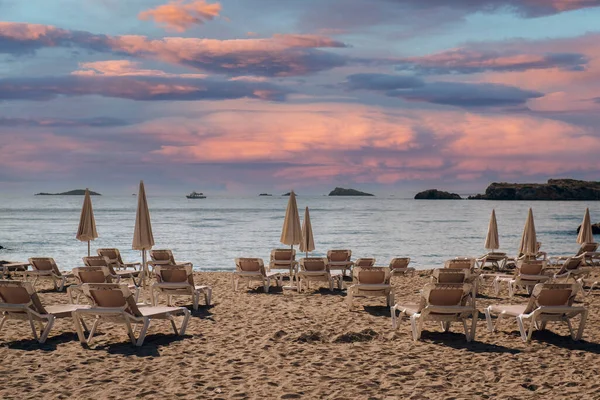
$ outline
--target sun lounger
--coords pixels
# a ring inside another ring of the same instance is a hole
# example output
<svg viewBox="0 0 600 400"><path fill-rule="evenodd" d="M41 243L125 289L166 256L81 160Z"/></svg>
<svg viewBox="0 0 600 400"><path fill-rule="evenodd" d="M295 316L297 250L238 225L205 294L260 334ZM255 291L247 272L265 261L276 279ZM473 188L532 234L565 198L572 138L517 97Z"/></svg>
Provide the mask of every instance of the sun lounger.
<svg viewBox="0 0 600 400"><path fill-rule="evenodd" d="M190 262L183 262L179 263L175 261L174 256L171 250L165 249L158 250L151 250L150 253L151 259L148 263L152 268L152 273L154 273L154 268L158 265L188 265L192 267L194 265Z"/></svg>
<svg viewBox="0 0 600 400"><path fill-rule="evenodd" d="M386 304L388 307L394 304L394 295L393 288L390 283L391 274L389 269L380 267L357 267L355 263L353 273L354 284L347 288L347 301L349 308L352 308L354 297L370 297L377 296L386 298Z"/></svg>
<svg viewBox="0 0 600 400"><path fill-rule="evenodd" d="M113 266L116 270L123 269L131 268L135 270L142 267L140 262L126 263L124 262L118 249L116 248L103 248L97 250L98 256L103 256L108 257Z"/></svg>
<svg viewBox="0 0 600 400"><path fill-rule="evenodd" d="M444 268L451 269L465 269L472 273L473 273L477 261L473 258L465 257L457 257L453 259L447 260L444 264Z"/></svg>
<svg viewBox="0 0 600 400"><path fill-rule="evenodd" d="M167 296L167 305L172 307L172 296L192 296L193 310L198 310L200 295L203 295L207 306L211 304L212 288L207 285L195 285L194 280L192 267L189 265L157 265L155 269L155 274L157 282L152 285L151 290L151 296L153 305L157 306L159 294L163 294Z"/></svg>
<svg viewBox="0 0 600 400"><path fill-rule="evenodd" d="M588 253L594 253L597 251L599 244L597 243L583 243L578 250L574 257L584 256ZM560 265L561 263L574 256L553 256L548 258L552 265Z"/></svg>
<svg viewBox="0 0 600 400"><path fill-rule="evenodd" d="M130 278L135 286L140 286L141 282L140 274L143 272L140 270L136 270L132 271L122 270L116 271L113 267L113 265L107 257L103 256L89 256L87 257L82 257L83 261L86 266L102 266L107 267L110 273L116 281L125 278ZM136 277L138 279L136 282Z"/></svg>
<svg viewBox="0 0 600 400"><path fill-rule="evenodd" d="M301 292L305 282L307 289L310 289L310 281L316 281L327 282L331 291L334 289L334 284L337 280L338 289L342 290L342 275L332 275L330 271L327 258L310 257L300 259L300 270L297 275L298 277L298 292Z"/></svg>
<svg viewBox="0 0 600 400"><path fill-rule="evenodd" d="M375 265L376 261L376 259L374 258L358 258L358 259L354 261L354 267L372 267Z"/></svg>
<svg viewBox="0 0 600 400"><path fill-rule="evenodd" d="M579 289L579 284L567 284L543 283L535 286L527 304L515 305L492 305L486 308L485 312L488 330L494 332L503 318L515 317L523 342L529 342L534 328L545 329L547 322L554 321L567 322L573 340L580 340L584 329L588 311L584 306L573 306L574 299ZM578 331L574 333L570 320L577 315L581 316ZM493 314L498 316L495 327L491 318ZM525 328L528 321L530 325L529 329Z"/></svg>
<svg viewBox="0 0 600 400"><path fill-rule="evenodd" d="M34 277L33 285L35 288L35 285L39 279L48 279L52 280L55 289L62 291L65 287L68 278L73 278L72 272L60 271L54 259L49 257L35 257L33 258L29 258L29 262L32 267L32 271L26 271L25 275Z"/></svg>
<svg viewBox="0 0 600 400"><path fill-rule="evenodd" d="M575 257L571 257L564 261L559 271L554 274L554 280L563 279L566 283L571 277L576 281L580 279L588 276L592 271L592 267L587 266L584 261L583 255Z"/></svg>
<svg viewBox="0 0 600 400"><path fill-rule="evenodd" d="M79 303L80 297L83 293L82 285L86 283L120 283L120 276L111 274L109 268L106 266L87 266L85 267L78 267L73 269L73 274L78 283L77 285L68 286L67 290L71 303ZM138 300L140 288L134 285L128 285L129 289L135 293L135 300ZM77 294L77 299L73 298L75 293Z"/></svg>
<svg viewBox="0 0 600 400"><path fill-rule="evenodd" d="M519 287L525 288L529 295L538 283L543 283L549 281L553 277L550 275L544 274L544 271L547 266L547 261L543 260L521 260L517 262L517 268L514 275L500 275L495 278L493 284L494 284L495 294L498 295L500 291L500 287L501 283L506 282L508 285L509 296L511 299L514 295L515 289Z"/></svg>
<svg viewBox="0 0 600 400"><path fill-rule="evenodd" d="M44 343L47 339L56 319L65 318L71 318L72 314L75 310L88 307L87 306L70 304L44 306L41 302L31 283L24 281L0 280L0 311L2 315L0 322L0 331L7 320L21 320L28 321L31 327L34 338L40 343ZM41 331L38 336L37 326ZM82 321L83 328L87 329Z"/></svg>
<svg viewBox="0 0 600 400"><path fill-rule="evenodd" d="M152 319L169 320L175 333L184 336L190 315L190 311L183 307L159 307L136 304L133 295L125 284L84 284L82 288L85 294L94 305L88 309L79 309L74 312L77 333L81 343L91 344L94 335L98 326L101 321L108 321L120 323L126 325L127 331L132 344L136 346L142 346ZM91 316L96 318L87 339L79 322L83 316ZM183 316L182 322L178 330L175 322L175 316ZM141 329L137 338L135 336L133 326L141 324Z"/></svg>
<svg viewBox="0 0 600 400"><path fill-rule="evenodd" d="M491 267L492 270L501 270L505 268L505 264L508 259L506 253L500 252L490 252L476 259L477 267L481 269L487 267Z"/></svg>
<svg viewBox="0 0 600 400"><path fill-rule="evenodd" d="M468 269L450 268L442 268L433 270L431 277L431 283L469 283L472 281L473 277Z"/></svg>
<svg viewBox="0 0 600 400"><path fill-rule="evenodd" d="M262 258L236 258L235 261L236 267L236 271L233 273L232 278L233 287L234 291L238 289L239 282L240 280L244 281L249 285L250 281L260 281L263 286L266 293L268 293L272 281L275 281L277 286L282 286L282 277L281 273L273 271L266 271L264 265Z"/></svg>
<svg viewBox="0 0 600 400"><path fill-rule="evenodd" d="M400 316L405 315L410 316L413 339L415 341L420 339L424 321L430 321L440 322L445 333L450 329L451 322L462 322L467 342L474 340L478 313L472 300L472 286L466 283L460 284L434 284L430 283L425 286L421 293L420 304L397 304L391 307L392 323L393 329L397 328L397 317L396 312L400 311ZM468 327L468 320L471 319L471 328Z"/></svg>
<svg viewBox="0 0 600 400"><path fill-rule="evenodd" d="M346 276L346 271L350 271L354 264L351 260L352 250L329 250L327 253L327 259L328 267L330 271L335 270L342 270L342 275Z"/></svg>
<svg viewBox="0 0 600 400"><path fill-rule="evenodd" d="M416 270L412 267L408 266L411 259L408 257L398 257L391 260L389 265L390 271L392 275L403 275L409 272L413 272Z"/></svg>
<svg viewBox="0 0 600 400"><path fill-rule="evenodd" d="M294 275L297 271L298 264L296 260L295 261L296 251L293 249L287 248L285 249L273 249L270 254L270 259L268 269L268 271L275 270L289 270L290 281Z"/></svg>

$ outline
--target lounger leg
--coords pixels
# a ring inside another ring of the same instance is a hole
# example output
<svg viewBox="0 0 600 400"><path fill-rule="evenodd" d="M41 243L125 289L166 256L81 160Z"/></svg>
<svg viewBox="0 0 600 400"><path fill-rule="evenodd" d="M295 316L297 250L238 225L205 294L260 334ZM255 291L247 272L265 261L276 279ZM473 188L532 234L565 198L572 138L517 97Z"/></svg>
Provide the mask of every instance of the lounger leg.
<svg viewBox="0 0 600 400"><path fill-rule="evenodd" d="M486 319L487 327L488 331L492 333L494 332L495 328L493 322L492 323L491 312L490 307L486 307L484 311Z"/></svg>
<svg viewBox="0 0 600 400"><path fill-rule="evenodd" d="M49 315L48 318L48 322L47 322L45 327L43 330L39 339L39 343L43 343L46 341L51 329L53 326L55 321L55 317L53 315Z"/></svg>
<svg viewBox="0 0 600 400"><path fill-rule="evenodd" d="M171 315L169 315L169 320L173 329L175 334L177 335L179 332L175 323L174 317Z"/></svg>
<svg viewBox="0 0 600 400"><path fill-rule="evenodd" d="M189 320L191 314L190 313L187 309L182 309L183 315L184 313L183 319L180 330L179 335L183 336L185 334Z"/></svg>
<svg viewBox="0 0 600 400"><path fill-rule="evenodd" d="M150 323L150 319L146 317L145 316L143 323L143 325L138 337L136 345L138 347L142 346L143 343Z"/></svg>
<svg viewBox="0 0 600 400"><path fill-rule="evenodd" d="M210 306L212 297L212 289L211 287L207 287L205 290L205 301L207 306Z"/></svg>
<svg viewBox="0 0 600 400"><path fill-rule="evenodd" d="M524 323L522 317L523 316L517 316L516 318L521 337L524 342L527 342L527 333L525 329Z"/></svg>
<svg viewBox="0 0 600 400"><path fill-rule="evenodd" d="M509 298L512 298L514 295L514 286L512 281L509 281L508 284Z"/></svg>
<svg viewBox="0 0 600 400"><path fill-rule="evenodd" d="M86 340L84 332L81 325L82 320L78 312L74 311L73 313L72 311L72 317L75 329L80 343L86 343Z"/></svg>
<svg viewBox="0 0 600 400"><path fill-rule="evenodd" d="M330 278L329 282L330 290L331 291L335 290L334 289L334 285L333 278Z"/></svg>
<svg viewBox="0 0 600 400"><path fill-rule="evenodd" d="M581 340L582 335L584 330L588 314L588 313L587 309L580 314L580 320L579 327L577 333L577 335L573 338L577 341Z"/></svg>
<svg viewBox="0 0 600 400"><path fill-rule="evenodd" d="M87 343L90 344L91 344L93 337L100 322L100 318L97 317L93 324L87 339Z"/></svg>
<svg viewBox="0 0 600 400"><path fill-rule="evenodd" d="M471 320L472 322L470 336L471 337L467 338L467 341L470 342L475 339L476 330L478 318L478 311L475 310L472 316Z"/></svg>
<svg viewBox="0 0 600 400"><path fill-rule="evenodd" d="M499 295L500 289L500 283L497 277L493 281L495 295Z"/></svg>
<svg viewBox="0 0 600 400"><path fill-rule="evenodd" d="M353 305L353 288L349 288L347 292L347 301L348 309L351 310Z"/></svg>
<svg viewBox="0 0 600 400"><path fill-rule="evenodd" d="M4 324L6 320L6 315L3 315L1 320L0 321L0 331L1 331Z"/></svg>
<svg viewBox="0 0 600 400"><path fill-rule="evenodd" d="M196 311L198 310L199 305L199 301L200 291L194 291L193 295L192 293L193 303L193 310Z"/></svg>
<svg viewBox="0 0 600 400"><path fill-rule="evenodd" d="M444 333L448 332L450 328L450 322L448 321L444 321L441 323L442 327Z"/></svg>
<svg viewBox="0 0 600 400"><path fill-rule="evenodd" d="M415 314L410 317L411 319L411 325L413 336L413 340L415 341L419 340L421 336L422 324L422 319L419 314Z"/></svg>
<svg viewBox="0 0 600 400"><path fill-rule="evenodd" d="M130 321L126 317L125 322L125 323L127 330L128 335L132 344L133 345L135 346L136 345L136 341L134 333L134 329L133 331Z"/></svg>
<svg viewBox="0 0 600 400"><path fill-rule="evenodd" d="M392 320L392 327L393 329L397 329L397 320L396 311L396 307L395 305L390 307L390 312Z"/></svg>
<svg viewBox="0 0 600 400"><path fill-rule="evenodd" d="M394 292L392 291L390 291L387 297L387 306L391 306L391 305L395 304L395 299Z"/></svg>
<svg viewBox="0 0 600 400"><path fill-rule="evenodd" d="M269 292L270 282L270 278L268 277L263 281L264 292L267 293Z"/></svg>

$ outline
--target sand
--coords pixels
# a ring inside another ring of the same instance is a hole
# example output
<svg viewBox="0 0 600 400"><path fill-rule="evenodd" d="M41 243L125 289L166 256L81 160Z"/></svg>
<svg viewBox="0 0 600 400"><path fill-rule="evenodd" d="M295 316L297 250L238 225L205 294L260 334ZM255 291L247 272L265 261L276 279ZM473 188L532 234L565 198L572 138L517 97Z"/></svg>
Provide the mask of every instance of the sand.
<svg viewBox="0 0 600 400"><path fill-rule="evenodd" d="M213 286L213 305L194 312L185 337L175 337L167 321L152 322L144 347L136 348L129 343L124 328L107 323L101 325L92 348L85 348L77 341L69 318L57 322L46 344L40 345L34 341L26 324L9 320L0 335L0 399L52 398L212 398L216 399L275 398L387 399L468 398L600 398L599 292L580 300L589 306L590 312L583 342L572 342L565 325L549 324L550 331L535 332L532 344L524 344L519 337L516 324L506 322L501 332L488 333L481 312L475 342L467 343L457 323L450 333L442 333L438 324L426 324L422 342L414 342L410 335L410 322L404 318L396 331L392 330L390 315L383 298L357 298L352 312L347 309L344 292L330 292L316 283L314 290L301 294L278 290L265 295L261 289L232 291L230 273L198 273L195 280ZM428 271L421 271L413 277L393 277L396 301L417 300L419 290L428 280ZM506 289L497 297L486 287L478 301L479 311L491 303L508 303ZM52 291L44 284L39 287L44 304L68 302L66 294ZM526 302L526 295L517 295L512 302ZM183 297L177 304L189 305Z"/></svg>

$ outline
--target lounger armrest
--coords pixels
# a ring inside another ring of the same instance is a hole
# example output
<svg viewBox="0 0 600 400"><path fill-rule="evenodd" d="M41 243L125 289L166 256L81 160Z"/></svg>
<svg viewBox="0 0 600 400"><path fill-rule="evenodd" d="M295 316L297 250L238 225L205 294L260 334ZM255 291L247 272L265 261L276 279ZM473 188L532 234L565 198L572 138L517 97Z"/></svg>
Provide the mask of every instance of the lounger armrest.
<svg viewBox="0 0 600 400"><path fill-rule="evenodd" d="M152 285L152 287L154 287L164 289L178 289L191 288L192 286L187 282L157 282Z"/></svg>
<svg viewBox="0 0 600 400"><path fill-rule="evenodd" d="M147 261L147 264L155 266L164 265L171 265L170 261L166 260L153 261L151 260L152 261Z"/></svg>

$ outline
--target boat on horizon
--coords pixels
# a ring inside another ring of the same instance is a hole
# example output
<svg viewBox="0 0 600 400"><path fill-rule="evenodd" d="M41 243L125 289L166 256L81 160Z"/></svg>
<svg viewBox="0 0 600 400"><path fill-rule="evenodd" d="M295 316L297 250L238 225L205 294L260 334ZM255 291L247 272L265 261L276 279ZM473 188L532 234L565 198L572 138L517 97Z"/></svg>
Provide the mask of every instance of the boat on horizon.
<svg viewBox="0 0 600 400"><path fill-rule="evenodd" d="M202 193L201 193L193 191L193 192L186 196L186 198L191 199L204 199L207 197Z"/></svg>

